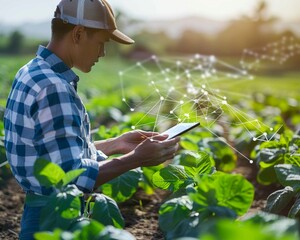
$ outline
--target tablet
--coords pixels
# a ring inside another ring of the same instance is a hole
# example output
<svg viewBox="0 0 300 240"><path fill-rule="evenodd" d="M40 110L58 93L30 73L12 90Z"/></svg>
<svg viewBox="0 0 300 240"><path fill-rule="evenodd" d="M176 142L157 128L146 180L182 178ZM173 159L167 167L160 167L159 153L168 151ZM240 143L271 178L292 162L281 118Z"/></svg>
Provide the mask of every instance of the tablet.
<svg viewBox="0 0 300 240"><path fill-rule="evenodd" d="M170 128L162 133L163 134L167 134L169 135L167 139L171 139L184 133L200 125L200 123L199 122L195 122L193 123L180 123Z"/></svg>

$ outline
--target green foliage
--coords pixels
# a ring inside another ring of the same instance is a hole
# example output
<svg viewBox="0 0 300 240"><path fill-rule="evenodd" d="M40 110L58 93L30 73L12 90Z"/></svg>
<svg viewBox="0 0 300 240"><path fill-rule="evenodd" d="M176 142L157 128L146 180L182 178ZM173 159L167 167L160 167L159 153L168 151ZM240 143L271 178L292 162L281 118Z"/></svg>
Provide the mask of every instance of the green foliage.
<svg viewBox="0 0 300 240"><path fill-rule="evenodd" d="M286 188L275 191L268 196L265 211L278 214L289 205L293 202L293 204L289 211L288 216L292 218L300 218L300 209L299 205L300 201L300 186L299 182L300 178L300 167L290 164L279 164L274 167L279 182Z"/></svg>
<svg viewBox="0 0 300 240"><path fill-rule="evenodd" d="M177 161L179 161L179 165L170 164L166 167L156 172L153 176L152 180L154 185L162 189L176 192L180 189L184 188L190 184L195 183L198 177L203 174L208 173L212 173L214 169L213 164L208 154L204 152L197 153L190 151L184 151L177 157Z"/></svg>
<svg viewBox="0 0 300 240"><path fill-rule="evenodd" d="M47 196L32 194L28 194L26 198L26 203L30 206L43 206L41 211L40 226L41 231L48 231L35 234L37 239L88 239L92 238L125 239L118 235L123 235L128 237L129 240L134 238L124 231L114 229L124 227L124 220L115 201L108 197L101 194L93 194L88 200L84 208L83 193L74 185L68 184L74 181L86 169L79 169L70 171L66 173L57 165L49 161L42 159L37 159L34 165L34 174L42 186L56 189L51 195ZM82 218L83 215L91 218ZM83 214L81 209L85 209Z"/></svg>
<svg viewBox="0 0 300 240"><path fill-rule="evenodd" d="M187 194L167 201L162 205L159 211L159 226L164 232L167 240L185 236L194 237L198 236L204 223L211 219L227 218L234 219L239 215L243 214L248 210L252 203L254 195L254 188L248 181L241 176L237 175L232 175L224 173L216 173L212 175L205 174L199 177L194 187L191 185L186 188Z"/></svg>
<svg viewBox="0 0 300 240"><path fill-rule="evenodd" d="M295 135L289 130L287 130L281 134L279 140L275 140L264 142L256 147L252 153L252 157L256 160L259 165L260 169L257 176L258 182L262 184L270 184L276 182L277 180L274 167L279 164L293 164L300 167L300 155L299 157L300 149L300 139L299 135Z"/></svg>
<svg viewBox="0 0 300 240"><path fill-rule="evenodd" d="M109 196L118 202L123 202L131 198L135 192L136 192L139 185L139 181L141 180L142 175L141 171L137 170L131 170L127 172L102 185L101 188L102 191L105 195Z"/></svg>

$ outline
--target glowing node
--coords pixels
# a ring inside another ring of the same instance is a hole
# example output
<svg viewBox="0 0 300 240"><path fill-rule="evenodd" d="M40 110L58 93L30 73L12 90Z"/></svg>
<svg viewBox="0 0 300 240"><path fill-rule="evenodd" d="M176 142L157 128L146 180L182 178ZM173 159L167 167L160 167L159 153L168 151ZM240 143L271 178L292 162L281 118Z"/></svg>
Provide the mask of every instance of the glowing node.
<svg viewBox="0 0 300 240"><path fill-rule="evenodd" d="M223 100L222 103L223 105L227 105L228 104L226 100Z"/></svg>
<svg viewBox="0 0 300 240"><path fill-rule="evenodd" d="M150 76L153 74L151 72L147 72L147 75Z"/></svg>
<svg viewBox="0 0 300 240"><path fill-rule="evenodd" d="M151 59L156 60L157 58L157 56L156 55L152 55L151 58Z"/></svg>
<svg viewBox="0 0 300 240"><path fill-rule="evenodd" d="M270 127L270 131L273 131L275 129L271 128Z"/></svg>
<svg viewBox="0 0 300 240"><path fill-rule="evenodd" d="M137 66L141 66L141 63L139 62L136 63Z"/></svg>
<svg viewBox="0 0 300 240"><path fill-rule="evenodd" d="M205 120L208 120L207 116L206 118L205 116Z"/></svg>
<svg viewBox="0 0 300 240"><path fill-rule="evenodd" d="M255 137L253 137L253 141L257 141L257 138Z"/></svg>
<svg viewBox="0 0 300 240"><path fill-rule="evenodd" d="M200 54L195 54L194 58L197 59L199 59L200 58Z"/></svg>
<svg viewBox="0 0 300 240"><path fill-rule="evenodd" d="M204 91L204 95L207 96L208 94L208 92L206 91Z"/></svg>
<svg viewBox="0 0 300 240"><path fill-rule="evenodd" d="M131 126L131 129L135 130L137 128L135 126Z"/></svg>
<svg viewBox="0 0 300 240"><path fill-rule="evenodd" d="M118 76L120 76L124 75L123 74L122 70L121 72L120 70L118 74L120 75Z"/></svg>
<svg viewBox="0 0 300 240"><path fill-rule="evenodd" d="M252 164L255 162L252 160L250 160L249 163Z"/></svg>
<svg viewBox="0 0 300 240"><path fill-rule="evenodd" d="M176 64L178 66L182 65L181 64L181 61L177 61Z"/></svg>
<svg viewBox="0 0 300 240"><path fill-rule="evenodd" d="M228 98L225 96L223 96L223 99L226 100Z"/></svg>
<svg viewBox="0 0 300 240"><path fill-rule="evenodd" d="M184 101L181 100L179 103L182 105L183 103L184 105Z"/></svg>
<svg viewBox="0 0 300 240"><path fill-rule="evenodd" d="M182 96L185 98L188 96L185 94Z"/></svg>
<svg viewBox="0 0 300 240"><path fill-rule="evenodd" d="M180 76L178 74L175 79L178 80L180 79Z"/></svg>
<svg viewBox="0 0 300 240"><path fill-rule="evenodd" d="M131 113L132 112L136 110L134 108L130 108Z"/></svg>
<svg viewBox="0 0 300 240"><path fill-rule="evenodd" d="M165 81L168 82L171 80L169 78L165 78Z"/></svg>
<svg viewBox="0 0 300 240"><path fill-rule="evenodd" d="M190 118L190 115L187 113L186 113L183 115L187 118Z"/></svg>
<svg viewBox="0 0 300 240"><path fill-rule="evenodd" d="M155 89L155 90L158 94L160 91L159 89Z"/></svg>
<svg viewBox="0 0 300 240"><path fill-rule="evenodd" d="M263 134L266 138L267 134L265 131Z"/></svg>
<svg viewBox="0 0 300 240"><path fill-rule="evenodd" d="M171 109L170 114L173 114L175 112L172 110Z"/></svg>
<svg viewBox="0 0 300 240"><path fill-rule="evenodd" d="M163 101L164 99L164 97L160 97L160 100Z"/></svg>
<svg viewBox="0 0 300 240"><path fill-rule="evenodd" d="M151 81L151 84L154 85L156 83L153 81Z"/></svg>
<svg viewBox="0 0 300 240"><path fill-rule="evenodd" d="M121 99L123 100L121 101L126 102L126 99L124 98Z"/></svg>
<svg viewBox="0 0 300 240"><path fill-rule="evenodd" d="M206 85L204 84L203 83L201 87L204 89L206 88Z"/></svg>
<svg viewBox="0 0 300 240"><path fill-rule="evenodd" d="M183 120L179 118L178 117L178 122L181 122Z"/></svg>
<svg viewBox="0 0 300 240"><path fill-rule="evenodd" d="M212 56L209 57L209 61L213 63L216 62L216 57L212 55Z"/></svg>

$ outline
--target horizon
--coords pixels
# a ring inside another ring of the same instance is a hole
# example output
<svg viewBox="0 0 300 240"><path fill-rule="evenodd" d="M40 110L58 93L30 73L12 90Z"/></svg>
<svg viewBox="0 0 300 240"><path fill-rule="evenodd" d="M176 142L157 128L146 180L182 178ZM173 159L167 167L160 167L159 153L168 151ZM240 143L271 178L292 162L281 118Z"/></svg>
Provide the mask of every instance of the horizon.
<svg viewBox="0 0 300 240"><path fill-rule="evenodd" d="M156 0L146 0L142 2L138 0L129 0L125 2L117 0L108 0L114 11L119 10L123 12L130 17L140 20L151 21L170 20L179 19L187 17L201 17L207 19L219 21L227 21L239 18L243 15L251 15L260 0L248 0L246 2L231 0L218 0L217 4L207 0L187 0L183 5L181 0L166 0L162 1ZM59 1L52 1L30 0L25 1L9 0L0 0L0 3L2 7L0 11L0 25L10 25L19 26L25 23L37 23L49 21L51 19L56 6ZM298 13L300 8L300 0L288 0L284 1L278 0L266 0L267 8L266 16L273 16L277 17L284 22L295 22L300 21L300 17ZM219 10L220 5L222 5L222 11ZM11 16L15 16L12 20ZM202 7L204 4L205 8Z"/></svg>

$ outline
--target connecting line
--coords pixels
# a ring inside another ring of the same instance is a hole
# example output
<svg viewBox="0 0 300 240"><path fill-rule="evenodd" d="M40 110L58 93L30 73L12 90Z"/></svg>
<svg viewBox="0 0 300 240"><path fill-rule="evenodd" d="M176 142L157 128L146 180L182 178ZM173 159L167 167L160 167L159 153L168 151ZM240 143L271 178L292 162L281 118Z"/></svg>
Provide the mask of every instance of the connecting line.
<svg viewBox="0 0 300 240"><path fill-rule="evenodd" d="M222 137L220 137L216 134L213 132L208 128L204 126L203 127L219 139L221 140L228 146L233 150L249 161L250 164L253 164L253 160L250 159L243 154L232 146L225 141L220 138Z"/></svg>
<svg viewBox="0 0 300 240"><path fill-rule="evenodd" d="M6 161L0 164L0 168L1 168L9 163L7 162L9 161Z"/></svg>

